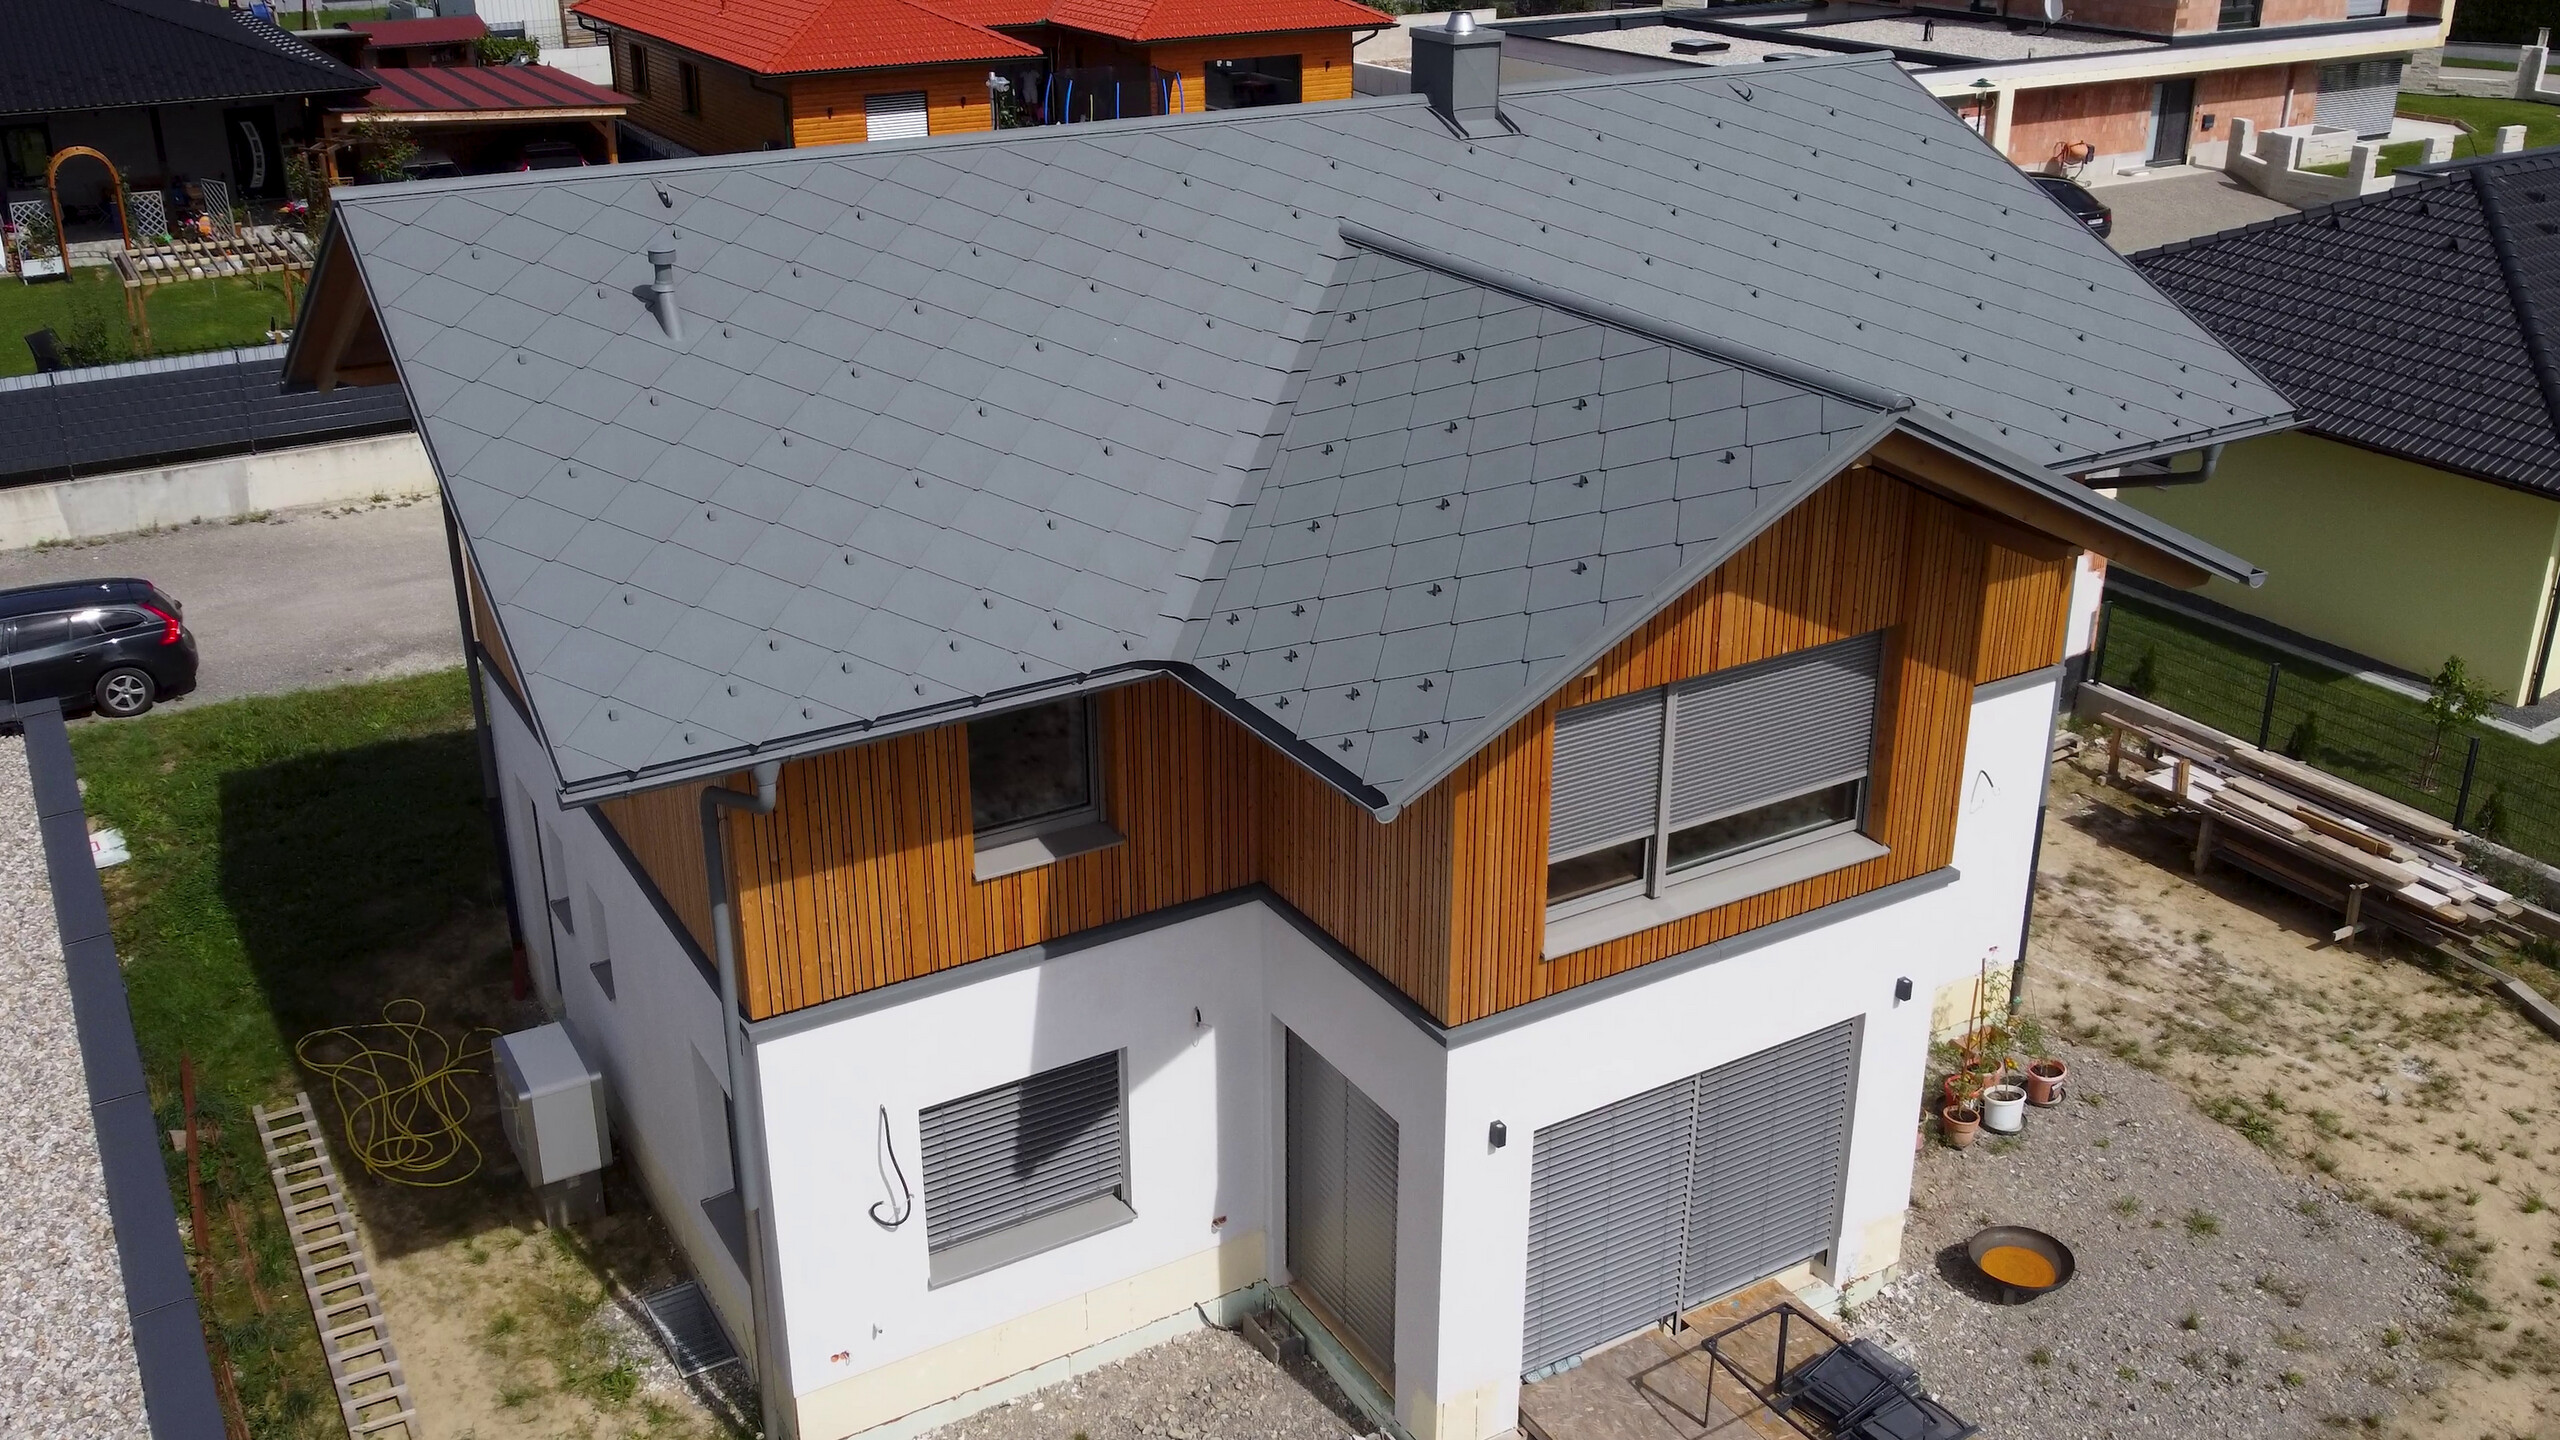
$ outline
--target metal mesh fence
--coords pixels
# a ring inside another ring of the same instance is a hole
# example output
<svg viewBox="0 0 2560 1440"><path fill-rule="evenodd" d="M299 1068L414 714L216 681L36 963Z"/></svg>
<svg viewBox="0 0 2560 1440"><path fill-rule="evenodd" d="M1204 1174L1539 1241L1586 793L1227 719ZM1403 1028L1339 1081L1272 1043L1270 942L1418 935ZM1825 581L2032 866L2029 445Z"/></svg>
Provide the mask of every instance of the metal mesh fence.
<svg viewBox="0 0 2560 1440"><path fill-rule="evenodd" d="M2263 646L2166 610L2126 600L2110 600L2103 616L2090 676L2252 743L2257 743L2536 857L2560 864L2560 744L2536 745L2512 733L2476 724L2438 730L2418 701L2300 656Z"/></svg>

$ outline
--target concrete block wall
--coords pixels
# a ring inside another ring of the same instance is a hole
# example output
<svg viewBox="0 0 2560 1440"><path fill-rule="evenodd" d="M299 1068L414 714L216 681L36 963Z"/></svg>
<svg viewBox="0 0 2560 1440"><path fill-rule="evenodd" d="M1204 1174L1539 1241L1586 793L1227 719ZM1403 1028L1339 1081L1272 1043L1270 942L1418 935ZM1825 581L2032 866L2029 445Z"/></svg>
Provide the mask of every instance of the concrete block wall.
<svg viewBox="0 0 2560 1440"><path fill-rule="evenodd" d="M2300 209L2390 189L2394 181L2377 173L2381 147L2375 142L2352 143L2348 151L2348 173L2342 177L2305 172L2303 165L2325 163L2315 155L2334 149L2339 130L2311 125L2289 126L2258 133L2248 119L2235 117L2231 122L2230 148L2225 160L2226 172L2277 202Z"/></svg>

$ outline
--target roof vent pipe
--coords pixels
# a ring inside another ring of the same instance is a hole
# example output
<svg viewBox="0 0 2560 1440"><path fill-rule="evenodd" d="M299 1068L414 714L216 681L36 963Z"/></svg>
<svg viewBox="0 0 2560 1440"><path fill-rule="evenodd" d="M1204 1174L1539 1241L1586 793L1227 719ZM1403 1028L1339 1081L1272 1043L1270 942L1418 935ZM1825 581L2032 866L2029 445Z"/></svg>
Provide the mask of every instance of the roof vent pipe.
<svg viewBox="0 0 2560 1440"><path fill-rule="evenodd" d="M1462 9L1451 12L1443 26L1415 28L1412 32L1413 82L1442 120L1463 137L1480 138L1507 132L1499 112L1502 33L1478 27L1471 13Z"/></svg>
<svg viewBox="0 0 2560 1440"><path fill-rule="evenodd" d="M677 257L673 237L667 237L653 243L647 254L655 276L649 287L649 306L670 340L681 341L681 320L675 297L674 270Z"/></svg>

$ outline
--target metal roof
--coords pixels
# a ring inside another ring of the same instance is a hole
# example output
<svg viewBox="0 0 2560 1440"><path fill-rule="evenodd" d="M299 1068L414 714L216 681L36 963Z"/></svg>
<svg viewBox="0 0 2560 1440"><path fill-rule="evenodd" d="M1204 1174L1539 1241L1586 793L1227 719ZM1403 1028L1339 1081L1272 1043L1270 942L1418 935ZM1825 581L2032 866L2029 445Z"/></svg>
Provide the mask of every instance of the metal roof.
<svg viewBox="0 0 2560 1440"><path fill-rule="evenodd" d="M359 90L366 84L361 75L263 19L193 0L0 0L0 100L0 114L24 114Z"/></svg>
<svg viewBox="0 0 2560 1440"><path fill-rule="evenodd" d="M397 389L343 388L326 394L284 391L279 385L286 346L278 345L147 360L0 380L0 483L24 483L255 451L266 451L411 428L408 408Z"/></svg>
<svg viewBox="0 0 2560 1440"><path fill-rule="evenodd" d="M2312 432L2515 488L2560 496L2560 146L2433 167L2396 189L2145 252L2134 261L2160 287L2295 400Z"/></svg>
<svg viewBox="0 0 2560 1440"><path fill-rule="evenodd" d="M536 113L546 110L627 109L628 97L547 65L539 65L392 68L361 72L374 87L359 100L340 108L342 113L360 114L367 111L410 112L473 112Z"/></svg>
<svg viewBox="0 0 2560 1440"><path fill-rule="evenodd" d="M1920 432L2123 532L2166 538L2221 574L2247 571L2062 479L2061 472L2281 426L2287 404L1882 58L1512 89L1504 106L1519 135L1462 141L1416 96L341 193L336 210L570 797L630 789L1169 667L1382 814L1394 810L1606 644L1890 428ZM671 342L643 304L650 243L673 230L684 339Z"/></svg>

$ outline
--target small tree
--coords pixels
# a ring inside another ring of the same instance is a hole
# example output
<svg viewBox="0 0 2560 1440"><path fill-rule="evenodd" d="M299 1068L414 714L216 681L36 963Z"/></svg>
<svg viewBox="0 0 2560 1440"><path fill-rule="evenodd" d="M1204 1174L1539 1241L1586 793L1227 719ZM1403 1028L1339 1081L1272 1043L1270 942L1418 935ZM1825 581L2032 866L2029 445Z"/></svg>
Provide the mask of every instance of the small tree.
<svg viewBox="0 0 2560 1440"><path fill-rule="evenodd" d="M410 126L389 119L367 119L359 122L357 143L360 167L368 177L378 182L395 182L403 179L405 168L417 156L419 149Z"/></svg>
<svg viewBox="0 0 2560 1440"><path fill-rule="evenodd" d="M2158 685L2157 671L2158 655L2156 646L2146 645L2134 668L2124 683L2124 690L2141 698L2149 698Z"/></svg>
<svg viewBox="0 0 2560 1440"><path fill-rule="evenodd" d="M2430 692L2422 707L2431 725L2431 734L2415 780L2419 789L2433 791L2436 785L2436 772L2447 736L2456 728L2471 724L2486 714L2496 699L2492 692L2469 675L2466 663L2458 654L2450 656L2430 684Z"/></svg>
<svg viewBox="0 0 2560 1440"><path fill-rule="evenodd" d="M2473 833L2483 838L2493 840L2502 839L2507 822L2507 800L2503 786L2493 786L2477 813L2472 819L2469 827Z"/></svg>
<svg viewBox="0 0 2560 1440"><path fill-rule="evenodd" d="M72 303L56 345L66 366L77 368L120 363L133 357L130 327L109 296L116 286L112 279L104 283L83 283L75 273L70 279Z"/></svg>
<svg viewBox="0 0 2560 1440"><path fill-rule="evenodd" d="M2317 711L2306 711L2292 731L2283 748L2283 753L2295 760L2314 764L2320 744Z"/></svg>

